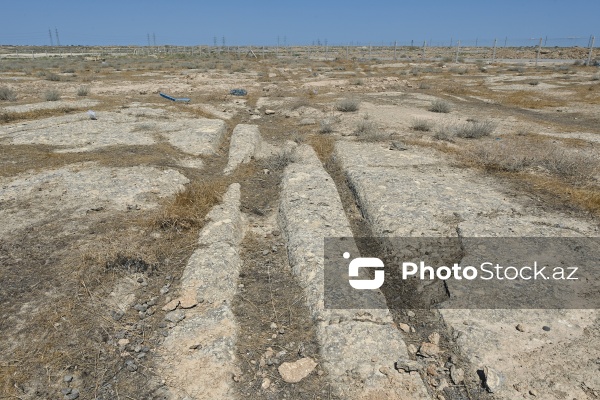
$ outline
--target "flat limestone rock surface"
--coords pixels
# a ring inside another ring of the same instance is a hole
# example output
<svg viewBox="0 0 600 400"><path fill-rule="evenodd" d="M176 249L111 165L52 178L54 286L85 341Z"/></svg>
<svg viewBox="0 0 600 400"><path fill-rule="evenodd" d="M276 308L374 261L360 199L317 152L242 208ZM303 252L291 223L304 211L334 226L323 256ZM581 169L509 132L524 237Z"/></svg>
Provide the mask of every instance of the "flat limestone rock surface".
<svg viewBox="0 0 600 400"><path fill-rule="evenodd" d="M53 109L72 108L89 108L98 105L100 102L96 100L88 99L82 99L80 100L70 100L48 101L43 102L1 107L0 111L22 113L32 111Z"/></svg>
<svg viewBox="0 0 600 400"><path fill-rule="evenodd" d="M288 241L288 255L291 267L305 290L307 304L316 323L324 367L329 374L332 387L336 394L347 399L430 399L418 373L401 374L394 369L394 363L399 357L408 358L406 346L387 309L359 310L328 310L324 308L323 270L324 237L351 237L352 233L334 182L324 169L312 148L302 144L295 151L294 162L286 167L283 178L280 205L280 225ZM359 254L353 243L348 243L347 252ZM374 291L376 299L381 293ZM377 360L377 362L365 362L365 360Z"/></svg>
<svg viewBox="0 0 600 400"><path fill-rule="evenodd" d="M76 217L83 217L89 211L117 210L124 211L130 209L140 210L154 208L159 198L172 195L181 190L189 180L176 170L168 169L162 170L157 168L144 166L126 167L101 167L93 162L72 164L61 168L37 173L25 173L15 177L0 179L0 219L11 223L0 225L0 235L32 224L37 221L55 217L58 213L67 212ZM21 207L24 203L29 204L28 208Z"/></svg>
<svg viewBox="0 0 600 400"><path fill-rule="evenodd" d="M96 120L92 120L86 112L66 116L54 117L3 126L0 130L0 141L18 145L29 144L42 144L56 147L55 152L85 152L111 146L126 145L135 146L156 144L162 138L166 139L170 144L183 152L194 156L215 154L226 132L225 122L219 119L196 119L183 116L172 116L164 110L145 107L138 107L117 112L96 112Z"/></svg>
<svg viewBox="0 0 600 400"><path fill-rule="evenodd" d="M161 357L158 369L164 378L172 399L235 399L232 376L239 373L236 366L235 348L237 337L237 326L231 305L237 287L236 283L241 263L239 247L245 231L246 222L240 210L240 185L235 183L230 186L223 199L222 203L214 207L207 216L208 223L200 232L197 249L190 258L182 276L179 295L182 302L192 299L191 303L197 303L193 308L176 310L184 313L185 318L177 323L158 350Z"/></svg>
<svg viewBox="0 0 600 400"><path fill-rule="evenodd" d="M370 224L375 235L391 237L449 236L476 237L598 237L598 228L586 221L561 215L536 211L512 200L494 179L481 176L472 171L451 167L434 153L420 154L421 150L392 151L378 144L337 142L335 154L357 196L360 207ZM454 330L456 340L462 352L476 369L495 371L494 395L499 399L520 398L533 390L543 399L586 398L586 393L600 393L600 377L597 363L600 345L600 315L597 310L441 309L441 313L446 323ZM451 294L453 287L450 279L447 284Z"/></svg>

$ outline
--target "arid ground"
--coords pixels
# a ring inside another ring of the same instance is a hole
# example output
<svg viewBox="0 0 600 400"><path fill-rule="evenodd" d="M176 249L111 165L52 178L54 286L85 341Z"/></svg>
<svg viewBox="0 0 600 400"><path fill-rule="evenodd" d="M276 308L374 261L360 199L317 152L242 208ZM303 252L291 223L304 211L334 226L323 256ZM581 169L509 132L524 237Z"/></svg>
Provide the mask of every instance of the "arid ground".
<svg viewBox="0 0 600 400"><path fill-rule="evenodd" d="M567 60L533 64L534 51L503 49L496 64L467 55L456 64L450 52L435 61L421 60L417 50L396 60L337 59L325 60L226 53L195 55L171 54L92 57L78 56L0 59L0 399L570 399L600 399L600 315L597 309L431 309L330 310L323 307L323 238L328 237L521 237L600 237L600 69ZM585 57L585 49L553 49L545 58ZM166 101L158 92L190 99L190 103ZM229 93L236 87L248 92L241 97Z"/></svg>

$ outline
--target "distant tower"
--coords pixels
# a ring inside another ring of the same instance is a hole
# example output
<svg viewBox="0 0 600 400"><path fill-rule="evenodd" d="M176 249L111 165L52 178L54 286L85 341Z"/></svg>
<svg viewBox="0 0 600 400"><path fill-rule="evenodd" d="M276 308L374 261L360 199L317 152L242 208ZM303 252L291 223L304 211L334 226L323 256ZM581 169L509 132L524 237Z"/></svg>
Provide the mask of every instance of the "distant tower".
<svg viewBox="0 0 600 400"><path fill-rule="evenodd" d="M222 39L222 47L225 48L226 40L225 41L225 36L223 36Z"/></svg>
<svg viewBox="0 0 600 400"><path fill-rule="evenodd" d="M57 46L60 46L60 43L59 36L57 28L55 28L55 32L56 38Z"/></svg>
<svg viewBox="0 0 600 400"><path fill-rule="evenodd" d="M153 44L156 48L156 37L154 32L153 35Z"/></svg>
<svg viewBox="0 0 600 400"><path fill-rule="evenodd" d="M54 46L52 34L51 29L49 29L49 33L50 43L51 46Z"/></svg>
<svg viewBox="0 0 600 400"><path fill-rule="evenodd" d="M147 34L147 42L149 48L150 46L150 36L148 32Z"/></svg>

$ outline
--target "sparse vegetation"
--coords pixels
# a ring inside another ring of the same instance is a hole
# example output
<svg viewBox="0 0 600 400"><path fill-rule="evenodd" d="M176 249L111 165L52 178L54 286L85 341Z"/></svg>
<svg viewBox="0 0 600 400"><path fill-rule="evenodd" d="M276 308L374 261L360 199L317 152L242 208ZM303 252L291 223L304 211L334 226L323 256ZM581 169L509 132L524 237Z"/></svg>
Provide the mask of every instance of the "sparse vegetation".
<svg viewBox="0 0 600 400"><path fill-rule="evenodd" d="M80 86L77 92L77 95L81 97L83 97L88 96L88 95L90 91L88 86Z"/></svg>
<svg viewBox="0 0 600 400"><path fill-rule="evenodd" d="M495 130L496 124L490 121L474 121L470 122L465 122L464 124L458 125L455 129L455 134L457 137L473 139L488 136Z"/></svg>
<svg viewBox="0 0 600 400"><path fill-rule="evenodd" d="M366 119L363 119L358 122L354 131L354 134L359 135L365 135L374 133L377 129L374 123L373 122Z"/></svg>
<svg viewBox="0 0 600 400"><path fill-rule="evenodd" d="M44 99L47 101L56 101L60 100L61 96L59 92L56 90L47 90L44 95Z"/></svg>
<svg viewBox="0 0 600 400"><path fill-rule="evenodd" d="M342 112L353 112L358 110L359 108L360 101L356 99L348 98L347 98L337 102L335 106L336 110Z"/></svg>
<svg viewBox="0 0 600 400"><path fill-rule="evenodd" d="M282 171L288 165L293 162L293 155L291 151L282 151L271 156L261 161L261 166L270 170L271 171Z"/></svg>
<svg viewBox="0 0 600 400"><path fill-rule="evenodd" d="M324 119L320 121L320 126L319 133L320 133L324 134L333 132L333 126L330 120L328 119Z"/></svg>
<svg viewBox="0 0 600 400"><path fill-rule="evenodd" d="M46 79L50 81L54 81L56 82L61 80L61 77L58 75L54 73L50 73L45 75Z"/></svg>
<svg viewBox="0 0 600 400"><path fill-rule="evenodd" d="M431 104L428 110L432 112L441 113L449 113L451 110L451 106L449 102L442 100L434 100Z"/></svg>
<svg viewBox="0 0 600 400"><path fill-rule="evenodd" d="M16 96L15 92L11 89L7 87L0 87L0 100L3 101L14 101L16 100Z"/></svg>
<svg viewBox="0 0 600 400"><path fill-rule="evenodd" d="M567 178L572 182L586 182L593 178L600 170L600 162L595 158L589 155L582 154L576 151L567 149L548 140L542 140L536 135L510 137L506 140L475 144L468 153L479 163L488 169L513 172L528 170L541 171L563 178Z"/></svg>
<svg viewBox="0 0 600 400"><path fill-rule="evenodd" d="M433 125L430 120L419 118L415 118L412 123L411 128L414 130L418 131L427 132L431 131Z"/></svg>

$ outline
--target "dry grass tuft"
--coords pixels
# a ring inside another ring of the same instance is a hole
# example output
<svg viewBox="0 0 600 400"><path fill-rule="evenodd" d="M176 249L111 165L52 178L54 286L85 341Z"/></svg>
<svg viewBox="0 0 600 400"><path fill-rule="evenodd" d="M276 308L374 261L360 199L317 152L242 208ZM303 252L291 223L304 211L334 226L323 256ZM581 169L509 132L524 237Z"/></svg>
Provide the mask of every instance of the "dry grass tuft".
<svg viewBox="0 0 600 400"><path fill-rule="evenodd" d="M71 107L60 107L62 108L50 109L46 109L34 110L23 112L0 112L0 123L8 123L16 121L25 120L32 120L50 117L63 115L78 111L78 109Z"/></svg>
<svg viewBox="0 0 600 400"><path fill-rule="evenodd" d="M556 107L565 106L566 102L565 100L553 97L540 93L535 93L523 90L511 92L503 96L500 100L502 104L507 105L516 106L521 108L538 109L549 107Z"/></svg>
<svg viewBox="0 0 600 400"><path fill-rule="evenodd" d="M335 146L335 139L330 136L314 135L309 138L309 144L312 146L322 163L325 164L329 162L333 153Z"/></svg>
<svg viewBox="0 0 600 400"><path fill-rule="evenodd" d="M432 112L441 113L449 113L451 110L451 106L449 102L442 100L434 100L431 104L428 110Z"/></svg>
<svg viewBox="0 0 600 400"><path fill-rule="evenodd" d="M503 139L505 140L474 144L469 147L466 154L470 160L490 170L514 172L529 171L565 179L572 183L581 184L589 183L591 178L600 172L600 162L592 156L578 152L577 150L567 149L546 140L538 140L534 137L514 136Z"/></svg>
<svg viewBox="0 0 600 400"><path fill-rule="evenodd" d="M339 101L335 104L335 108L337 111L344 112L354 112L358 110L359 109L360 101L356 99L347 98Z"/></svg>
<svg viewBox="0 0 600 400"><path fill-rule="evenodd" d="M0 100L3 101L14 101L16 100L16 96L15 92L11 89L7 87L0 87Z"/></svg>
<svg viewBox="0 0 600 400"><path fill-rule="evenodd" d="M432 122L426 119L415 118L413 121L411 128L416 131L428 132L431 131L431 130L433 126Z"/></svg>
<svg viewBox="0 0 600 400"><path fill-rule="evenodd" d="M222 177L216 177L188 184L185 189L179 192L170 203L165 206L152 223L155 226L161 229L166 230L184 231L193 228L198 228L204 225L204 218L210 208L220 202L229 185L229 179Z"/></svg>

